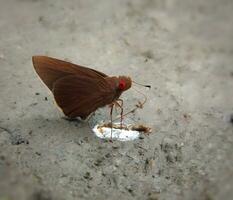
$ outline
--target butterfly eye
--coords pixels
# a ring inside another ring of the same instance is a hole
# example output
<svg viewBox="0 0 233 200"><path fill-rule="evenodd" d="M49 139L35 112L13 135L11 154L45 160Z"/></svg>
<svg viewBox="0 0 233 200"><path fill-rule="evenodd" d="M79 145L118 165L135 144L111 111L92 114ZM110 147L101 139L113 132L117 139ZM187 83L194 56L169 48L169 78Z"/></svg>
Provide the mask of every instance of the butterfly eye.
<svg viewBox="0 0 233 200"><path fill-rule="evenodd" d="M121 90L124 90L126 85L125 81L121 80L120 80L118 88Z"/></svg>

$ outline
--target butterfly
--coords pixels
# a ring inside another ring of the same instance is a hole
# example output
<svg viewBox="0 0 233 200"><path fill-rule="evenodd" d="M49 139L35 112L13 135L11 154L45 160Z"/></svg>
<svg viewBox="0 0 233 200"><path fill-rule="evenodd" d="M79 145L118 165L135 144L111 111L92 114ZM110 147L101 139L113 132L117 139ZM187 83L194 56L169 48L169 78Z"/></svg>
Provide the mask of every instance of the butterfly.
<svg viewBox="0 0 233 200"><path fill-rule="evenodd" d="M123 100L119 99L122 93L130 88L131 88L132 82L131 78L127 76L109 76L103 73L93 69L50 57L44 56L33 56L32 60L35 70L41 79L53 94L56 102L63 112L68 118L74 118L79 117L84 120L92 113L96 111L97 109L105 106L110 104L111 110L111 121L112 119L112 110L114 105L118 105L121 109L121 116L123 116Z"/></svg>

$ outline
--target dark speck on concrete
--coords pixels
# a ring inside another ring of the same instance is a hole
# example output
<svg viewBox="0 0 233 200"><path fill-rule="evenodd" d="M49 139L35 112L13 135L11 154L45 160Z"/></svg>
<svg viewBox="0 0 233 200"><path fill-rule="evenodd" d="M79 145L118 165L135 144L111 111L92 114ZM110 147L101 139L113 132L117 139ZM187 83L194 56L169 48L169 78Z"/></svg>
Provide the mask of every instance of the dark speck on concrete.
<svg viewBox="0 0 233 200"><path fill-rule="evenodd" d="M146 60L144 61L147 62L148 60L149 59L153 59L154 57L153 52L150 50L148 50L144 52L143 51L142 56L144 56Z"/></svg>
<svg viewBox="0 0 233 200"><path fill-rule="evenodd" d="M233 126L233 114L231 114L230 118L230 122Z"/></svg>
<svg viewBox="0 0 233 200"><path fill-rule="evenodd" d="M28 144L29 144L29 141L27 139L23 138L19 135L12 135L11 138L11 144L13 145Z"/></svg>
<svg viewBox="0 0 233 200"><path fill-rule="evenodd" d="M52 198L50 192L44 191L36 191L32 196L32 200L52 200Z"/></svg>

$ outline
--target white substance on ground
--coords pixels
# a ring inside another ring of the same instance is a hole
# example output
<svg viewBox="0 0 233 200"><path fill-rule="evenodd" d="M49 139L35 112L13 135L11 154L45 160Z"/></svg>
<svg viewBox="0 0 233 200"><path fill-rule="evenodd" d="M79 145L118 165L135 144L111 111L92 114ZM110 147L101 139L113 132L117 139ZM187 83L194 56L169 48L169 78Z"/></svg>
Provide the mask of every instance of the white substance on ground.
<svg viewBox="0 0 233 200"><path fill-rule="evenodd" d="M140 134L138 131L129 130L121 129L112 128L112 138L111 136L111 128L107 127L101 127L101 129L99 124L98 124L92 129L96 136L103 139L110 139L122 141L127 141L134 140L138 138Z"/></svg>

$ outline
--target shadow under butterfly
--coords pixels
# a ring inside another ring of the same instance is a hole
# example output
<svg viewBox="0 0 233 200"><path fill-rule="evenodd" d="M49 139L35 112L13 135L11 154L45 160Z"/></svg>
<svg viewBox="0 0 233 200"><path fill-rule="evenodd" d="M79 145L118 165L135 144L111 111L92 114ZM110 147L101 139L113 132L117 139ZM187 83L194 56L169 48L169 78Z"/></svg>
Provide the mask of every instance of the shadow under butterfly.
<svg viewBox="0 0 233 200"><path fill-rule="evenodd" d="M41 79L43 81L53 94L56 102L66 116L71 119L74 118L79 117L84 121L91 113L95 112L98 108L110 105L111 126L110 137L111 139L113 136L113 123L112 115L113 107L116 106L121 109L120 125L120 129L123 128L122 124L123 116L124 116L135 111L139 106L127 113L123 115L123 100L119 98L123 92L131 88L132 82L131 78L126 76L114 76L110 77L103 73L96 70L78 65L72 63L49 57L45 56L33 56L32 59L35 70ZM141 85L149 88L151 87L148 85Z"/></svg>

